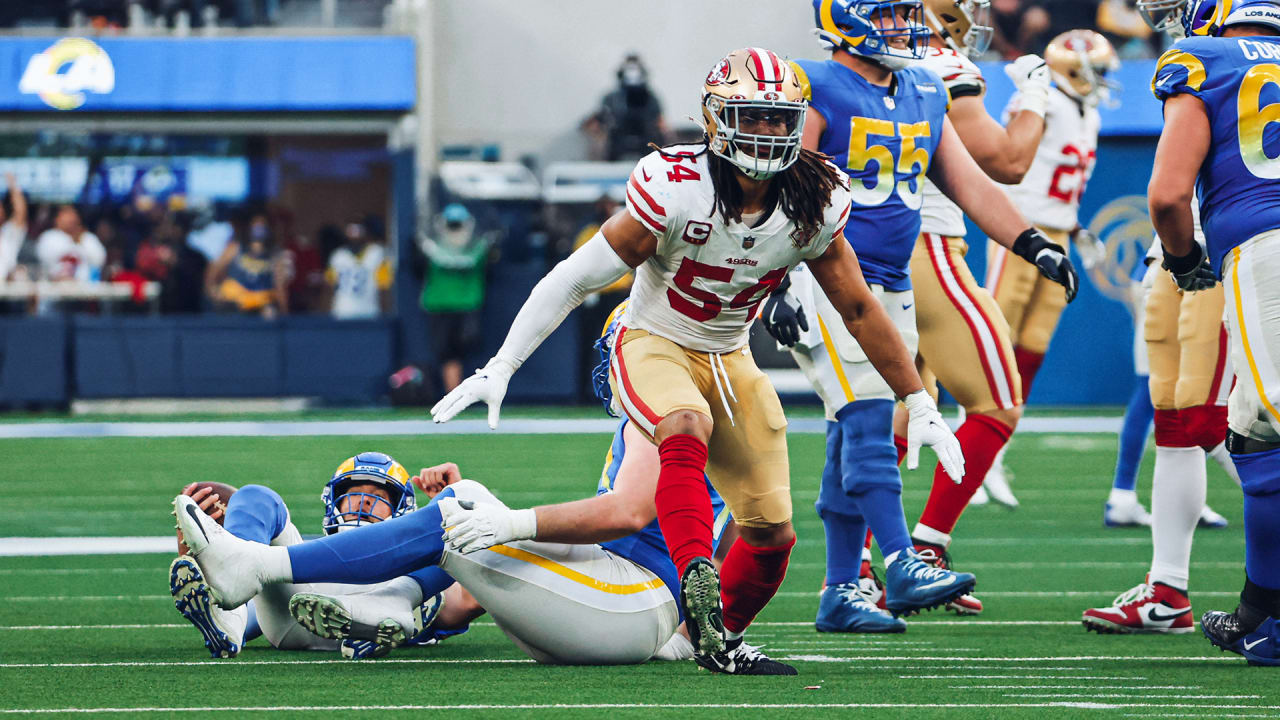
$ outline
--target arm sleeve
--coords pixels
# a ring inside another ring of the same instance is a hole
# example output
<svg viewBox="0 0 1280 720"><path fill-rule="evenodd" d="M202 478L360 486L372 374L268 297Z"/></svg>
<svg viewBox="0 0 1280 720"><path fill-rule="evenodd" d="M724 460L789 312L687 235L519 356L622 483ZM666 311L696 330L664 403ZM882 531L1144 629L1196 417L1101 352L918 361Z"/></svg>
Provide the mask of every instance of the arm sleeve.
<svg viewBox="0 0 1280 720"><path fill-rule="evenodd" d="M598 232L585 245L558 264L537 284L515 318L504 342L494 358L510 364L513 368L519 368L533 351L555 330L571 310L581 304L587 295L616 281L632 269L616 253L602 234Z"/></svg>

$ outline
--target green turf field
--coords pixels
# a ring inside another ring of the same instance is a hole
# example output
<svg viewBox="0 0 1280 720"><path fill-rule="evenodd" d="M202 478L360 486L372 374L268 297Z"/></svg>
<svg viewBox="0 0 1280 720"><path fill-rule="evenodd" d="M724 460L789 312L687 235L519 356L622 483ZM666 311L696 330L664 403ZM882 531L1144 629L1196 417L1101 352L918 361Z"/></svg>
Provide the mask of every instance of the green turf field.
<svg viewBox="0 0 1280 720"><path fill-rule="evenodd" d="M734 678L701 673L690 663L607 668L545 667L530 663L487 621L438 647L399 650L386 660L350 664L328 654L275 652L258 639L235 660L210 661L196 632L174 611L167 590L168 555L0 557L0 712L114 708L126 716L177 717L189 708L221 709L222 716L333 717L339 708L377 709L380 715L466 708L471 716L743 718L739 703L757 706L754 717L849 717L863 707L878 717L1280 717L1280 673L1218 652L1199 635L1131 637L1087 635L1078 623L1081 609L1110 600L1141 580L1151 557L1147 530L1103 530L1099 519L1114 460L1114 436L1021 436L1008 454L1021 509L973 508L962 520L953 550L958 569L976 572L987 611L977 620L936 612L912 620L906 635L873 637L818 634L811 628L822 574L822 532L812 508L823 455L820 435L791 436L798 543L783 590L749 634L771 654L792 660L801 674L792 678ZM319 532L321 486L340 460L364 448L388 451L412 469L448 458L514 506L574 499L593 491L609 436L481 436L0 440L0 536L155 536L171 532L168 500L187 481L263 482L281 491L303 533ZM1233 607L1243 578L1239 491L1215 468L1210 468L1209 502L1232 521L1231 529L1198 533L1192 577L1194 611ZM907 515L913 523L927 494L930 476L919 470L905 475ZM1139 488L1144 501L1149 492L1150 456Z"/></svg>

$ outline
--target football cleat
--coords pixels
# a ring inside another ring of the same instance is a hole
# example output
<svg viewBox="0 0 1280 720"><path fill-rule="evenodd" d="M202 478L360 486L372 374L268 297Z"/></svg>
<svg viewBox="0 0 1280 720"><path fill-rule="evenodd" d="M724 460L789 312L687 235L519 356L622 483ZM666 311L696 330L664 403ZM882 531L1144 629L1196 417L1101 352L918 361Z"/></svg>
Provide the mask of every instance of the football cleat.
<svg viewBox="0 0 1280 720"><path fill-rule="evenodd" d="M1112 528L1119 527L1149 527L1152 521L1149 513L1135 497L1122 499L1113 497L1104 504L1104 526Z"/></svg>
<svg viewBox="0 0 1280 720"><path fill-rule="evenodd" d="M205 514L189 496L178 495L173 504L178 526L190 551L190 555L198 563L215 603L226 610L239 607L262 591L266 573L263 555L270 547L237 538Z"/></svg>
<svg viewBox="0 0 1280 720"><path fill-rule="evenodd" d="M858 584L863 595L874 604L880 610L886 609L886 596L883 582L869 561L864 560L861 564Z"/></svg>
<svg viewBox="0 0 1280 720"><path fill-rule="evenodd" d="M314 593L297 593L289 601L289 612L304 628L318 636L343 641L342 654L350 659L381 657L420 633L424 629L416 624L420 617L405 603L396 601L400 597L381 595L377 591L348 595L325 595Z"/></svg>
<svg viewBox="0 0 1280 720"><path fill-rule="evenodd" d="M1215 646L1244 656L1251 665L1280 666L1280 625L1275 618L1267 618L1256 625L1249 616L1250 612L1242 606L1232 613L1213 611L1204 614L1201 619L1202 633ZM1253 624L1253 630L1246 629Z"/></svg>
<svg viewBox="0 0 1280 720"><path fill-rule="evenodd" d="M427 599L413 610L413 623L415 628L421 628L417 633L405 640L404 645L428 646L438 644L444 637L465 632L466 628L441 633L431 627L444 604L444 594L440 593ZM388 654L393 646L365 640L345 639L340 643L340 654L347 659L355 660L379 658Z"/></svg>
<svg viewBox="0 0 1280 720"><path fill-rule="evenodd" d="M214 659L235 657L241 649L247 621L248 608L238 608L229 612L213 605L210 589L205 582L199 567L191 557L183 555L175 559L170 566L170 589L176 608L202 635L205 645Z"/></svg>
<svg viewBox="0 0 1280 720"><path fill-rule="evenodd" d="M983 486L979 486L970 500L968 504L970 506L984 506L990 504L991 498L987 491Z"/></svg>
<svg viewBox="0 0 1280 720"><path fill-rule="evenodd" d="M976 578L970 573L957 573L941 567L939 563L928 561L921 555L908 548L901 552L896 560L886 570L887 609L895 616L912 615L924 609L931 609L951 602L970 592L976 584Z"/></svg>
<svg viewBox="0 0 1280 720"><path fill-rule="evenodd" d="M796 675L797 671L793 666L771 659L754 646L745 643L743 638L725 641L725 650L708 654L697 653L694 658L698 665L714 673L741 675Z"/></svg>
<svg viewBox="0 0 1280 720"><path fill-rule="evenodd" d="M992 501L1010 508L1015 508L1019 507L1019 502L1012 492L1009 483L1013 478L1012 473L1003 464L1004 452L1003 447L985 477L983 483L983 487Z"/></svg>
<svg viewBox="0 0 1280 720"><path fill-rule="evenodd" d="M698 657L725 653L725 644L720 584L718 573L710 560L704 557L693 558L682 575L679 600L686 622L686 628Z"/></svg>
<svg viewBox="0 0 1280 720"><path fill-rule="evenodd" d="M1085 629L1105 634L1158 633L1187 633L1195 629L1190 603L1185 593L1163 583L1157 582L1153 584L1144 582L1117 597L1109 607L1093 608L1083 611L1082 620Z"/></svg>
<svg viewBox="0 0 1280 720"><path fill-rule="evenodd" d="M864 593L858 583L842 583L826 587L822 592L816 620L816 629L821 632L866 633L901 633L906 631L906 622L877 607L874 601Z"/></svg>
<svg viewBox="0 0 1280 720"><path fill-rule="evenodd" d="M948 552L939 546L927 543L922 543L917 541L914 547L915 551L925 562L945 570L950 570L951 559ZM952 600L946 604L946 609L959 615L979 615L983 609L982 602L970 593L966 593Z"/></svg>
<svg viewBox="0 0 1280 720"><path fill-rule="evenodd" d="M1229 521L1223 516L1215 511L1210 507L1206 505L1202 510L1197 523L1198 528L1211 529L1222 529L1228 527Z"/></svg>

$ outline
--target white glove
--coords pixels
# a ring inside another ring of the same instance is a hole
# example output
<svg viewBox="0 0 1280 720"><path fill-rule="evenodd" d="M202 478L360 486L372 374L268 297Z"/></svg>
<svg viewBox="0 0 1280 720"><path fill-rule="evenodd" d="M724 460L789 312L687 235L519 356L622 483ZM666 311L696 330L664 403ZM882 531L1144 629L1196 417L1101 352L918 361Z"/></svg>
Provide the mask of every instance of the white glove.
<svg viewBox="0 0 1280 720"><path fill-rule="evenodd" d="M437 504L442 514L445 542L455 551L466 554L514 541L535 538L537 529L536 516L534 509L512 510L499 505L461 501L453 497L446 497Z"/></svg>
<svg viewBox="0 0 1280 720"><path fill-rule="evenodd" d="M928 445L933 449L944 469L954 482L958 484L963 480L965 460L959 443L941 416L932 397L922 388L903 399L909 414L907 432L907 469L912 470L918 468L920 448Z"/></svg>
<svg viewBox="0 0 1280 720"><path fill-rule="evenodd" d="M430 412L434 422L439 423L447 422L467 407L479 401L485 402L488 407L488 424L491 429L496 429L500 413L500 407L508 386L509 379L514 372L514 367L505 360L493 358L486 366L464 381L432 407Z"/></svg>
<svg viewBox="0 0 1280 720"><path fill-rule="evenodd" d="M1094 234L1084 227L1077 227L1070 235L1071 240L1081 258L1083 266L1086 270L1091 270L1102 265L1105 261L1107 256L1107 247Z"/></svg>
<svg viewBox="0 0 1280 720"><path fill-rule="evenodd" d="M1047 63L1038 55L1023 55L1005 66L1005 72L1013 82L1021 97L1021 109L1034 112L1043 118L1047 113L1048 95L1051 78Z"/></svg>

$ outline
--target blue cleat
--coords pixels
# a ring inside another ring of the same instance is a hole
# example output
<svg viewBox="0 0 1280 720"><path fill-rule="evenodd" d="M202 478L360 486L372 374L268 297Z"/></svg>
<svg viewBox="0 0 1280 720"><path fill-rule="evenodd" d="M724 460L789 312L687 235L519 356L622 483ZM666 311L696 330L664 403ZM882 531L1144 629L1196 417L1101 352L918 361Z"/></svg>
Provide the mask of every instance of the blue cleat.
<svg viewBox="0 0 1280 720"><path fill-rule="evenodd" d="M901 552L898 558L886 569L887 608L895 617L914 614L924 609L930 609L947 604L971 592L976 584L976 577L969 573L960 573L937 567L925 561L913 550L909 549Z"/></svg>
<svg viewBox="0 0 1280 720"><path fill-rule="evenodd" d="M1238 607L1235 613L1212 611L1204 614L1201 619L1202 633L1215 647L1244 656L1250 665L1261 666L1280 666L1280 623L1274 618L1267 618L1250 630L1245 629L1256 616L1242 619L1242 608L1245 615L1254 615L1247 609Z"/></svg>
<svg viewBox="0 0 1280 720"><path fill-rule="evenodd" d="M822 592L816 622L816 629L821 632L864 633L901 633L906 631L906 622L877 607L873 601L867 597L857 583L842 583L826 587Z"/></svg>
<svg viewBox="0 0 1280 720"><path fill-rule="evenodd" d="M213 604L211 591L199 567L191 557L185 555L177 558L170 565L170 589L176 608L201 634L205 645L213 658L231 658L236 656L241 649L247 620L247 610L243 607L228 612Z"/></svg>

